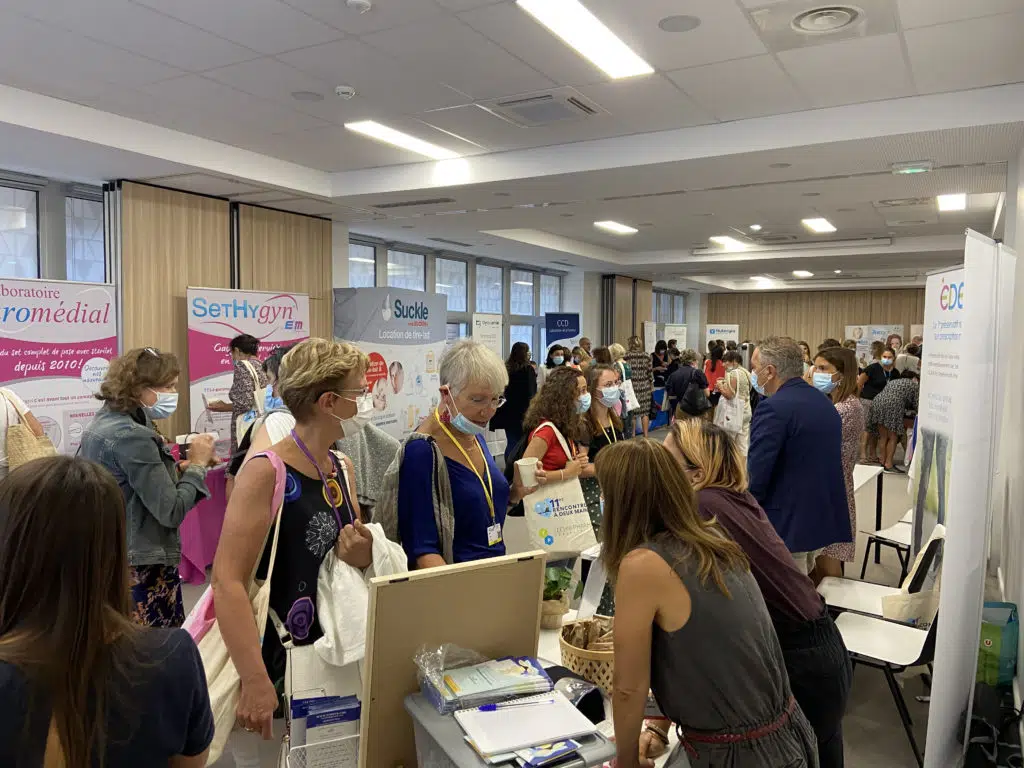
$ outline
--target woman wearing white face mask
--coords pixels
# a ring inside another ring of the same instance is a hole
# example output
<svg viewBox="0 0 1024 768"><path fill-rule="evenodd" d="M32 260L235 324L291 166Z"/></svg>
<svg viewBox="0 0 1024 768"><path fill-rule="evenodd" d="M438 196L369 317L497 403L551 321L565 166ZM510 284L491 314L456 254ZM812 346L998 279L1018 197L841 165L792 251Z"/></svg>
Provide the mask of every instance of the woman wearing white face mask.
<svg viewBox="0 0 1024 768"><path fill-rule="evenodd" d="M439 367L441 403L406 440L386 474L376 518L391 538L398 534L412 570L505 555L502 529L509 504L522 498L522 489L512 489L494 462L484 438L488 423L503 403L508 377L504 362L486 345L463 339L445 353Z"/></svg>
<svg viewBox="0 0 1024 768"><path fill-rule="evenodd" d="M181 627L184 617L178 566L182 556L178 529L190 509L210 495L205 481L207 467L215 463L213 439L201 434L190 443L188 458L176 466L168 445L154 425L154 420L168 418L177 410L179 365L175 356L150 348L134 349L112 361L97 398L105 403L83 432L79 455L105 466L117 480L125 499L130 576L135 621L146 626Z"/></svg>
<svg viewBox="0 0 1024 768"><path fill-rule="evenodd" d="M269 621L266 627L256 627L248 596L249 577L258 561L257 578L264 578L271 542L267 541L275 511L273 503L276 475L271 453L284 464L286 474L277 553L271 583L270 605L296 646L312 644L323 635L317 604L317 582L321 564L332 547L337 558L356 568L366 568L371 562L372 536L362 523L351 460L331 449L340 437L357 433L368 421L373 409L365 375L368 363L366 355L351 344L313 338L296 345L281 361L277 391L296 422L289 435L262 454L252 456L241 470L227 510L213 569L213 585L218 618L225 643L243 682L236 720L243 729L271 738L271 721L279 700L274 686L284 679L286 656L277 631ZM236 765L258 765L257 745L241 737L235 756Z"/></svg>

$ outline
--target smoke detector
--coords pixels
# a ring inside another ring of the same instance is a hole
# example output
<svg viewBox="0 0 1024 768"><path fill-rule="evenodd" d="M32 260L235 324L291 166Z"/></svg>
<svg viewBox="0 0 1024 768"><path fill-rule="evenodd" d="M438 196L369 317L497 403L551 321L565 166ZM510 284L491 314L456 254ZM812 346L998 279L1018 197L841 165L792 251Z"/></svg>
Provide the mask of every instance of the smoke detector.
<svg viewBox="0 0 1024 768"><path fill-rule="evenodd" d="M356 11L361 14L365 13L372 8L372 0L346 0L346 6L351 9Z"/></svg>

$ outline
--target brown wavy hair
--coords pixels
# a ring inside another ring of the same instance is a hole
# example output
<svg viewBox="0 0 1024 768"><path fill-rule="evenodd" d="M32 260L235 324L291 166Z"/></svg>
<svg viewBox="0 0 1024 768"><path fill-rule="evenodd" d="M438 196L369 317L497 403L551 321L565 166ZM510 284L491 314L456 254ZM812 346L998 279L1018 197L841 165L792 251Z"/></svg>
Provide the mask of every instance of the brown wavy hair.
<svg viewBox="0 0 1024 768"><path fill-rule="evenodd" d="M133 349L111 361L108 371L96 397L107 404L112 410L123 412L133 411L141 406L140 397L145 388L169 386L180 374L180 367L175 354L162 352L151 347Z"/></svg>
<svg viewBox="0 0 1024 768"><path fill-rule="evenodd" d="M833 403L839 403L850 397L859 397L859 387L858 380L859 370L856 356L853 350L839 346L819 350L814 359L821 358L832 364L843 377L830 394Z"/></svg>
<svg viewBox="0 0 1024 768"><path fill-rule="evenodd" d="M579 378L585 378L584 372L568 367L559 367L553 369L548 373L543 385L531 402L524 419L524 428L529 434L543 421L551 421L567 440L580 441L585 435L583 417L576 412L577 391Z"/></svg>
<svg viewBox="0 0 1024 768"><path fill-rule="evenodd" d="M590 438L602 433L602 427L597 421L594 415L593 403L597 401L600 396L597 385L602 373L611 372L618 378L621 372L611 364L593 364L587 371L586 376L587 386L592 398L592 405L584 417ZM608 408L608 415L615 429L622 430L622 421L612 408Z"/></svg>

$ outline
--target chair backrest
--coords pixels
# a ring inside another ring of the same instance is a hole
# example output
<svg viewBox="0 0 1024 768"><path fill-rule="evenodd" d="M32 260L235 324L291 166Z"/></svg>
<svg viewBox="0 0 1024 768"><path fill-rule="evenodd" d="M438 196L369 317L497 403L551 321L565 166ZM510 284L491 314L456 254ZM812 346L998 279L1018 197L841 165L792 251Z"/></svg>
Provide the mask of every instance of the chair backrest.
<svg viewBox="0 0 1024 768"><path fill-rule="evenodd" d="M920 563L914 572L910 582L907 586L908 593L913 594L920 592L923 586L936 566L941 568L941 557L944 545L944 537L936 536L929 541Z"/></svg>

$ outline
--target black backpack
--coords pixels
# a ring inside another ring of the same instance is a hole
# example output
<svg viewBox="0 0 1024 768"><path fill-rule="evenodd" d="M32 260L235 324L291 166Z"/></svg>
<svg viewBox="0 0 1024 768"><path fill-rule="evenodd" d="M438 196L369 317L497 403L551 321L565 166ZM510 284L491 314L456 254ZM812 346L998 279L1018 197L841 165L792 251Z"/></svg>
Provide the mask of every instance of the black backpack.
<svg viewBox="0 0 1024 768"><path fill-rule="evenodd" d="M265 422L268 417L274 413L291 413L287 408L275 408L261 414L246 432L238 446L236 451L231 457L228 465L227 474L235 477L240 470L250 447L252 437Z"/></svg>
<svg viewBox="0 0 1024 768"><path fill-rule="evenodd" d="M691 379L683 396L679 401L678 408L691 416L698 416L711 409L712 406L704 390L695 379Z"/></svg>

